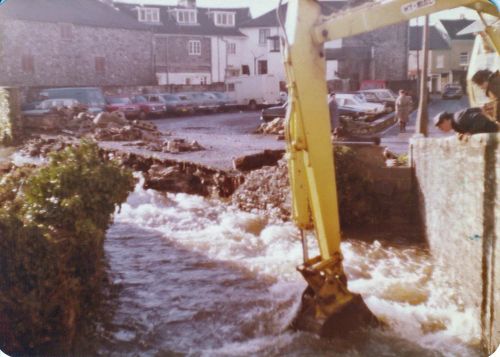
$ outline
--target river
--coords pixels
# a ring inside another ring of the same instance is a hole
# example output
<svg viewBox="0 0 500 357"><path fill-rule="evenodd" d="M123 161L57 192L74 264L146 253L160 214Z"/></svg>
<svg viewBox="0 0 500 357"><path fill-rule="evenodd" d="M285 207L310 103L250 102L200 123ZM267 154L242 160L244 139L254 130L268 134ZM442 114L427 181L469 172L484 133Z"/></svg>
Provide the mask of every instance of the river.
<svg viewBox="0 0 500 357"><path fill-rule="evenodd" d="M463 306L445 279L439 279L439 267L434 266L426 248L420 244L410 243L403 237L393 237L389 240L376 234L368 239L346 239L342 244L350 290L362 294L367 305L388 326L383 329L362 330L346 341L322 339L309 333L288 331L287 327L297 309L305 283L295 267L303 259L297 231L292 224L271 220L268 216L241 212L218 201L182 194L163 195L151 190L145 191L139 186L117 213L105 246L113 292L105 303L95 331L82 337L75 353L79 355L144 356L439 356L480 356L479 345L480 327L469 308ZM311 249L317 251L313 238L309 237Z"/></svg>

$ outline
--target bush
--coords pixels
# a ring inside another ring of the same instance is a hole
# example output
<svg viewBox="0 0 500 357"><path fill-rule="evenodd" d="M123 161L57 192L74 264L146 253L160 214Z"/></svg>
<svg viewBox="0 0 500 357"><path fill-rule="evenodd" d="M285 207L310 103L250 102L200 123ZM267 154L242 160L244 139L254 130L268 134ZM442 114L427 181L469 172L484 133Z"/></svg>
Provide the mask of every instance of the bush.
<svg viewBox="0 0 500 357"><path fill-rule="evenodd" d="M40 168L29 167L15 170L1 179L0 190L0 349L16 353L65 353L71 348L82 313L95 303L95 295L104 276L104 254L103 245L106 231L110 224L115 207L125 201L134 186L133 175L114 162L102 157L96 144L84 142L77 148L68 148L61 152L51 154L49 164Z"/></svg>

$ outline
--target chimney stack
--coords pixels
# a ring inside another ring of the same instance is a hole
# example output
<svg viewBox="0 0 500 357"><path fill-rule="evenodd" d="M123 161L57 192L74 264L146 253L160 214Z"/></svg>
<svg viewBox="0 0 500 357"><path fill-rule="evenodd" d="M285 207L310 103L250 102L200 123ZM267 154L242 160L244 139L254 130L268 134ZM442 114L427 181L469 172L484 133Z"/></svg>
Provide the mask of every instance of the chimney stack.
<svg viewBox="0 0 500 357"><path fill-rule="evenodd" d="M196 0L178 0L178 6L182 7L189 8L193 9L196 8Z"/></svg>

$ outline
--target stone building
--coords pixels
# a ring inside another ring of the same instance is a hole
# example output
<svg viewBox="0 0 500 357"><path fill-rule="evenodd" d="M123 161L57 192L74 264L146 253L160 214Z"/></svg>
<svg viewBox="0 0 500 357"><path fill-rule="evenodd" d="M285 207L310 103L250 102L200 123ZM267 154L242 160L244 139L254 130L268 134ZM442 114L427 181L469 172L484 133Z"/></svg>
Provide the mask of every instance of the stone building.
<svg viewBox="0 0 500 357"><path fill-rule="evenodd" d="M429 31L429 66L428 70L429 82L429 87L432 92L441 92L446 85L452 83L460 84L464 89L466 85L466 76L475 38L474 34L458 35L459 32L471 24L474 20L460 19L455 20L441 20L434 26L430 26ZM421 66L423 62L422 41L423 28L420 26L412 26L410 29L410 48L408 61L409 65L409 74L412 78L417 76L417 61L419 61Z"/></svg>
<svg viewBox="0 0 500 357"><path fill-rule="evenodd" d="M86 86L141 85L154 83L152 48L152 34L147 27L104 3L96 0L15 0L4 3L0 8L0 85L32 87L43 86Z"/></svg>
<svg viewBox="0 0 500 357"><path fill-rule="evenodd" d="M238 29L241 23L250 19L250 12L248 8L204 8L196 6L196 0L179 0L178 6L139 5L124 3L116 1L115 6L132 17L138 22L148 27L154 34L154 42L153 46L155 71L159 84L208 84L216 82L224 82L227 77L241 74L241 54L245 45L246 36Z"/></svg>
<svg viewBox="0 0 500 357"><path fill-rule="evenodd" d="M407 58L409 45L408 36L408 22L404 22L359 35L342 39L342 43L341 48L327 52L327 58L338 60L338 67L337 76L342 79L350 79L353 83L358 84L365 80L372 80L395 81L407 79Z"/></svg>

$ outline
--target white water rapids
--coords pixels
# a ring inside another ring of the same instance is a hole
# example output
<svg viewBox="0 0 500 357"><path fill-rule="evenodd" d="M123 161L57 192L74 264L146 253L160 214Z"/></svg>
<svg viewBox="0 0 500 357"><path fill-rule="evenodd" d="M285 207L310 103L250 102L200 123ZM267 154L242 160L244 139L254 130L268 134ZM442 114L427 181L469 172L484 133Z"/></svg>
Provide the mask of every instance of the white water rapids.
<svg viewBox="0 0 500 357"><path fill-rule="evenodd" d="M307 333L286 330L298 307L305 282L295 268L302 260L302 250L295 227L290 223L274 222L264 215L245 213L220 202L183 194L163 195L151 190L145 191L139 182L135 191L117 213L106 244L106 253L110 263L110 274L115 284L120 287L115 300L110 303L113 311L102 326L98 336L89 337L96 353L107 355L132 355L255 356L479 356L480 323L474 319L474 311L462 305L451 286L435 276L443 276L433 264L425 248L415 244L392 244L385 240L365 241L349 239L341 243L350 290L362 294L367 305L376 316L387 324L388 328L365 331L351 341L324 340ZM313 237L309 237L312 253L317 252Z"/></svg>

